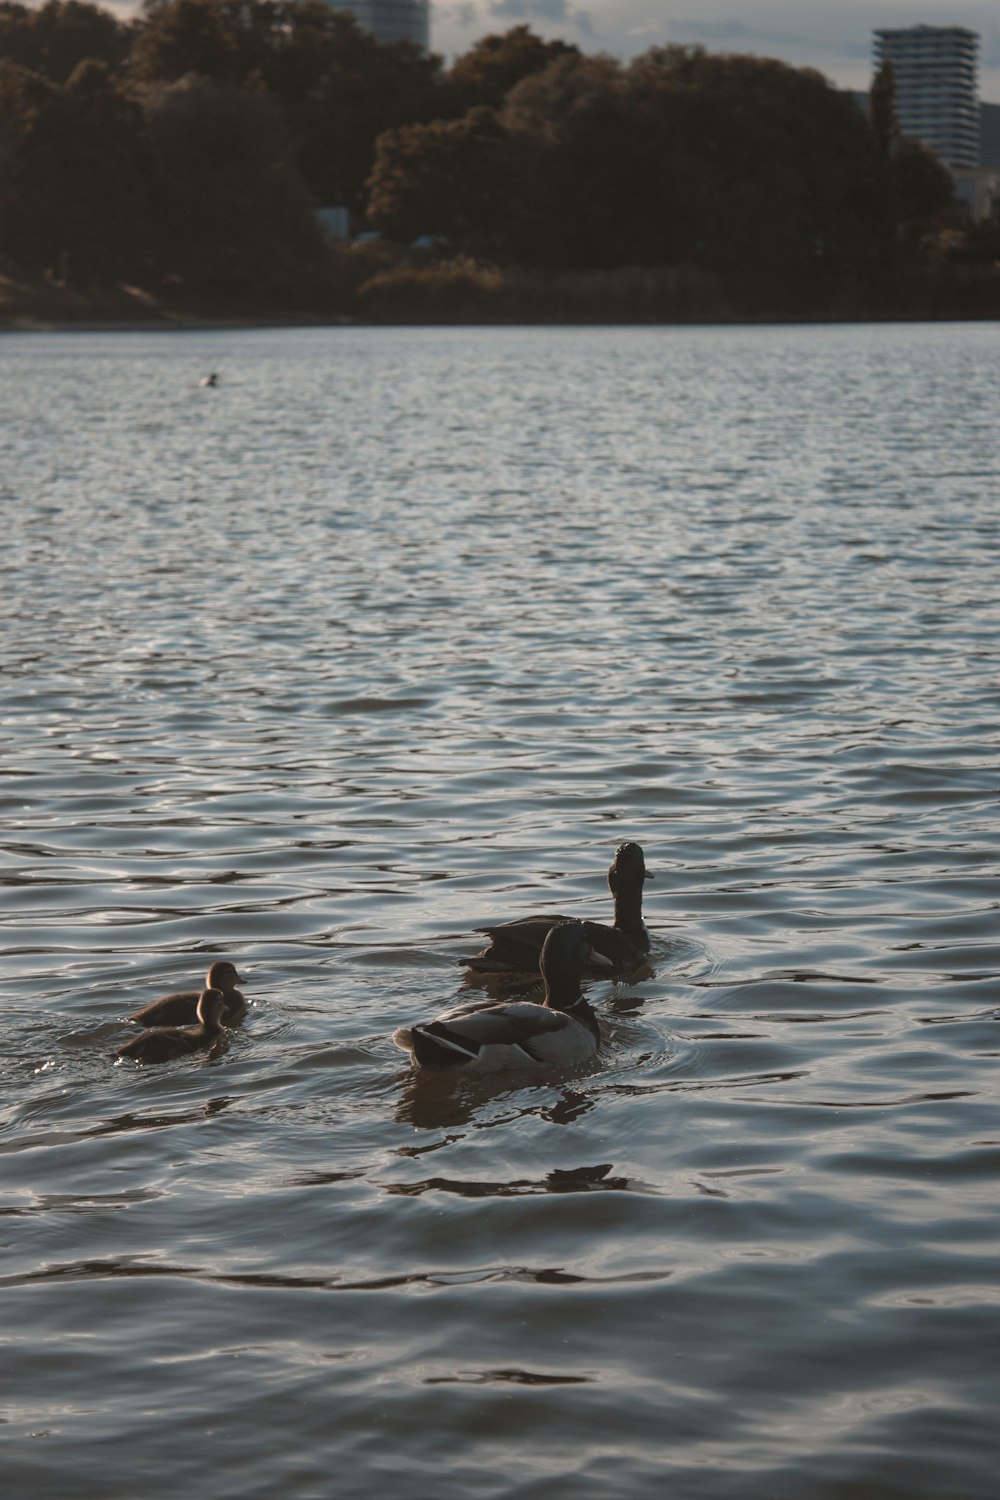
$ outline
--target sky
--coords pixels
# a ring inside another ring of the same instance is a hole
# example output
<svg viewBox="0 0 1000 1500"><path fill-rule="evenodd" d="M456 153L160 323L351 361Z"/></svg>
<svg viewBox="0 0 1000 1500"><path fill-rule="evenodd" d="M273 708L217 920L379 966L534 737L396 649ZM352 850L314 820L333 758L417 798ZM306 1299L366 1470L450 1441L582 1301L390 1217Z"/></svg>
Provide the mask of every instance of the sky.
<svg viewBox="0 0 1000 1500"><path fill-rule="evenodd" d="M986 102L1000 102L1000 2L994 0L790 0L431 0L431 46L449 59L486 34L504 31L517 24L528 24L539 34L571 41L589 53L603 51L624 58L666 43L697 43L714 52L742 52L782 59L796 66L811 66L842 88L868 89L872 74L872 33L875 28L922 24L966 26L980 35L980 98Z"/></svg>

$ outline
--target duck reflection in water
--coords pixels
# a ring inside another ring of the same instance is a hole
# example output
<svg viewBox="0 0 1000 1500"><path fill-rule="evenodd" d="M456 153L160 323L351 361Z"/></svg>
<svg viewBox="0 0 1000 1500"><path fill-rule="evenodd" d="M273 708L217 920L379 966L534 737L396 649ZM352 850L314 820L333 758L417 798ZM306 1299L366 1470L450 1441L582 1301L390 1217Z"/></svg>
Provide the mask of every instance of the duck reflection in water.
<svg viewBox="0 0 1000 1500"><path fill-rule="evenodd" d="M429 1178L414 1182L385 1184L385 1192L398 1196L417 1197L431 1191L446 1192L465 1198L489 1198L602 1191L620 1192L629 1191L632 1186L631 1180L623 1176L613 1176L613 1163L565 1169L554 1169L539 1179L524 1178L510 1181L453 1179L442 1176Z"/></svg>
<svg viewBox="0 0 1000 1500"><path fill-rule="evenodd" d="M121 1059L130 1059L139 1063L159 1063L213 1046L223 1035L222 1017L225 1011L226 999L222 992L209 988L202 992L197 1005L197 1022L187 1027L156 1027L143 1031L131 1041L119 1048L116 1055Z"/></svg>
<svg viewBox="0 0 1000 1500"><path fill-rule="evenodd" d="M422 1130L450 1132L424 1145L397 1148L398 1155L417 1157L437 1151L463 1138L464 1131L454 1129L470 1124L483 1110L494 1116L498 1096L498 1079L507 1085L513 1097L524 1098L526 1080L522 1077L470 1074L464 1070L448 1073L419 1068L406 1073L394 1116L397 1122ZM551 1124L570 1125L595 1108L595 1100L579 1089L565 1088L554 1101L551 1090L552 1076L543 1074L528 1091L529 1103L503 1108L500 1116L476 1121L476 1128L497 1124L509 1125L518 1119L537 1118ZM579 1072L593 1071L592 1061Z"/></svg>
<svg viewBox="0 0 1000 1500"><path fill-rule="evenodd" d="M646 870L642 846L631 841L619 845L608 871L608 883L614 902L614 923L610 925L589 921L583 923L586 939L591 947L590 967L596 971L632 974L646 966L651 940L642 918L643 882L654 877ZM488 982L538 970L542 947L549 932L557 925L573 919L563 915L535 914L478 929L491 939L489 945L476 956L461 961L475 979Z"/></svg>
<svg viewBox="0 0 1000 1500"><path fill-rule="evenodd" d="M87 1132L87 1136L98 1137L140 1131L144 1132L162 1128L173 1128L180 1124L192 1123L213 1117L229 1107L234 1101L234 1096L220 1096L206 1101L190 1109L156 1113L131 1111L105 1119Z"/></svg>

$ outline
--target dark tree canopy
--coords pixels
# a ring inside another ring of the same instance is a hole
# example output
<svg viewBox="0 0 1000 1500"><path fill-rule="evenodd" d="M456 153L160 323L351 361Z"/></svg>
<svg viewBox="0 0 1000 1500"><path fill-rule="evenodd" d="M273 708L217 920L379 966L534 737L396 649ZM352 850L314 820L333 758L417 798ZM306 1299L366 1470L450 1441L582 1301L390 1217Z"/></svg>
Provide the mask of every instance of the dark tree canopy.
<svg viewBox="0 0 1000 1500"><path fill-rule="evenodd" d="M487 35L454 61L449 72L449 81L454 91L457 104L467 109L481 104L498 108L512 88L524 78L542 71L558 58L565 56L579 56L579 48L561 41L546 41L533 32L528 25L518 25L505 33Z"/></svg>
<svg viewBox="0 0 1000 1500"><path fill-rule="evenodd" d="M360 220L365 208L367 178L372 170L377 139L383 132L411 122L428 122L438 117L442 75L440 58L403 41L382 46L353 23L353 18L330 10L319 0L316 4L340 22L335 46L329 46L323 77L306 98L299 97L287 110L304 174L319 203L346 203Z"/></svg>
<svg viewBox="0 0 1000 1500"><path fill-rule="evenodd" d="M504 243L504 221L517 190L510 142L493 111L481 106L459 120L413 125L383 134L378 141L369 213L372 223L397 239L412 240L420 236L434 236L478 253L496 253Z"/></svg>
<svg viewBox="0 0 1000 1500"><path fill-rule="evenodd" d="M64 86L0 59L0 251L14 261L83 283L109 282L140 271L144 265L147 199L141 133L141 114L136 104L118 89L105 64L91 60L80 63Z"/></svg>
<svg viewBox="0 0 1000 1500"><path fill-rule="evenodd" d="M89 59L102 61L115 71L124 64L132 44L134 29L107 11L81 0L48 0L40 7L34 8L8 0L0 0L0 56L31 70L56 83L65 83L79 63Z"/></svg>
<svg viewBox="0 0 1000 1500"><path fill-rule="evenodd" d="M913 137L902 137L898 143L892 162L894 197L900 231L911 236L925 234L944 222L953 222L955 206L954 191L950 173L931 149Z"/></svg>
<svg viewBox="0 0 1000 1500"><path fill-rule="evenodd" d="M371 182L372 220L391 233L438 232L470 250L492 242L500 255L526 264L579 270L694 263L718 272L762 304L776 297L804 305L838 283L863 281L871 261L879 192L878 159L872 131L851 98L833 89L818 73L755 57L712 55L697 47L654 48L627 65L566 50L509 89L497 118L500 130L465 121L438 129L405 128L381 144ZM494 188L489 200L475 185L485 178Z"/></svg>
<svg viewBox="0 0 1000 1500"><path fill-rule="evenodd" d="M297 272L319 254L320 244L312 202L296 168L281 110L268 95L222 86L192 76L172 84L149 86L142 95L157 230L157 253L161 266L191 288L252 294L292 286Z"/></svg>
<svg viewBox="0 0 1000 1500"><path fill-rule="evenodd" d="M886 57L875 74L869 94L869 118L877 149L884 158L889 158L899 138L899 124L896 108L896 88L895 71L891 60Z"/></svg>
<svg viewBox="0 0 1000 1500"><path fill-rule="evenodd" d="M85 0L46 0L40 7L0 0L0 255L6 263L90 283L122 277L205 289L281 290L322 275L331 258L316 230L315 206L340 204L390 238L382 263L422 236L451 252L538 277L668 273L675 283L723 287L732 307L751 312L890 307L899 290L942 262L961 222L947 171L928 149L898 133L891 67L882 67L873 83L867 115L817 73L759 57L711 54L698 47L657 47L627 63L539 37L526 24L483 38L445 70L439 58L405 42L384 45L327 0L146 0L140 19L128 24ZM993 243L965 233L969 247Z"/></svg>
<svg viewBox="0 0 1000 1500"><path fill-rule="evenodd" d="M225 84L264 91L280 102L288 123L300 167L316 199L322 203L345 203L360 212L378 134L403 122L434 118L442 61L405 41L382 46L346 12L335 10L321 0L148 0L144 23L132 51L132 76L146 82L178 81L192 73Z"/></svg>

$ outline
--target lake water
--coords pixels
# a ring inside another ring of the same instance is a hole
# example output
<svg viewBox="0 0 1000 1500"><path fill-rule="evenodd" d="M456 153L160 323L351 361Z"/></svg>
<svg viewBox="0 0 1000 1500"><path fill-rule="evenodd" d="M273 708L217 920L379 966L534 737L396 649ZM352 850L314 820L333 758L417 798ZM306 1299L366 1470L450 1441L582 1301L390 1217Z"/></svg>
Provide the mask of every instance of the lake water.
<svg viewBox="0 0 1000 1500"><path fill-rule="evenodd" d="M994 1500L998 1492L1000 1060L1000 503L1000 327L942 325L769 329L426 330L356 329L6 335L1 340L3 946L0 1454L9 1495L39 1500L173 1500L187 1491L226 1500L609 1500ZM456 1082L415 1079L390 1032L469 996L457 959L476 950L478 924L541 908L607 918L606 867L624 839L645 847L654 977L589 987L605 1036L598 1059L574 1073ZM222 1052L147 1069L113 1063L125 1012L166 990L196 984L216 954L236 960L254 1008Z"/></svg>

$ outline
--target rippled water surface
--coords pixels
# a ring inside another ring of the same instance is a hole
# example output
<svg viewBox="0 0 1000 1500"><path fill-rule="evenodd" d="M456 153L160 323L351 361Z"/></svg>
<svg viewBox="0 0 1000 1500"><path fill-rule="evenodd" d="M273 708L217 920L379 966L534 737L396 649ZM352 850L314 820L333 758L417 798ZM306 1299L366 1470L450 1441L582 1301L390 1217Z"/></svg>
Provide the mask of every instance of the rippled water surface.
<svg viewBox="0 0 1000 1500"><path fill-rule="evenodd" d="M5 955L0 1198L3 1470L12 1497L111 1499L401 1499L996 1500L1000 1224L998 1220L1000 525L997 426L1000 329L984 325L818 329L378 330L12 335L0 338L0 494L3 500L1 872ZM597 1061L572 1073L451 1083L415 1079L390 1032L470 995L460 965L482 922L542 908L606 917L608 860L625 838L645 846L654 976L590 986L605 1038ZM126 1012L167 989L195 985L215 954L237 961L254 1008L220 1053L146 1069L113 1063Z"/></svg>

